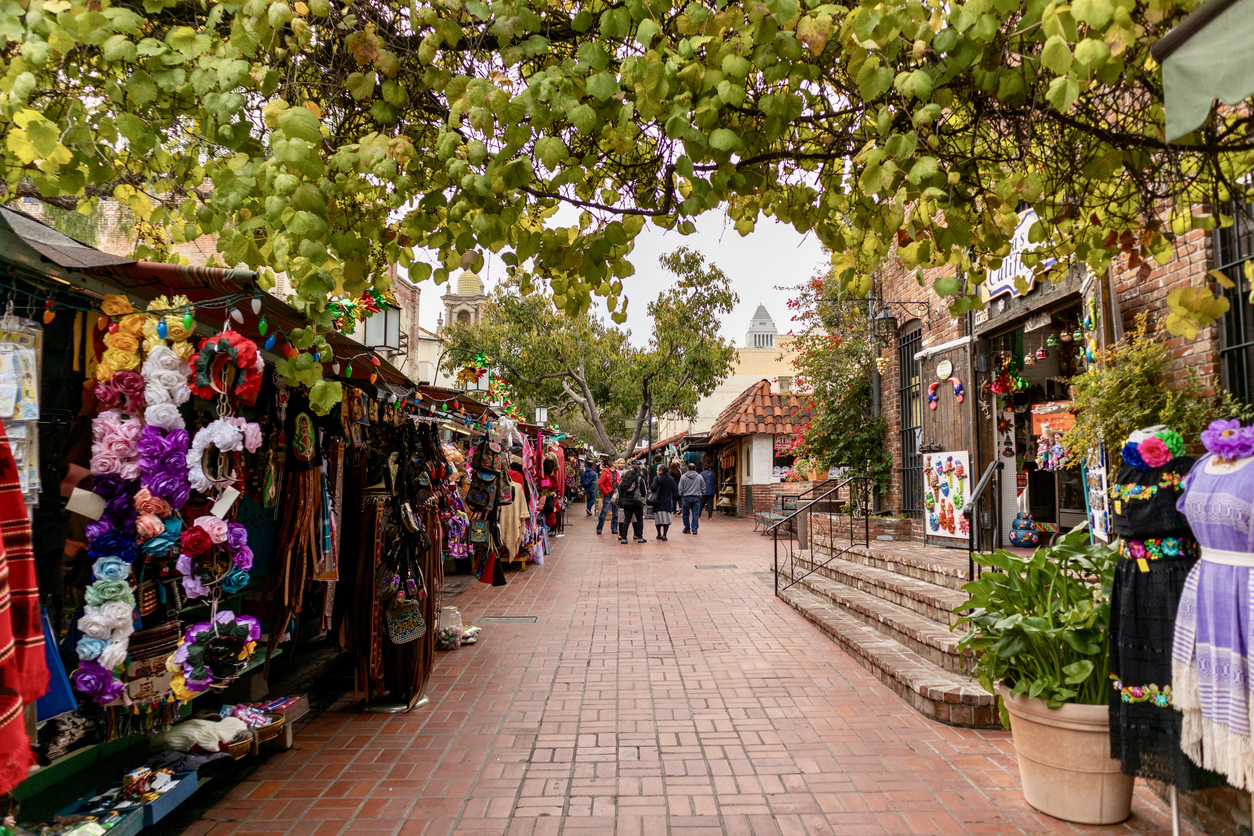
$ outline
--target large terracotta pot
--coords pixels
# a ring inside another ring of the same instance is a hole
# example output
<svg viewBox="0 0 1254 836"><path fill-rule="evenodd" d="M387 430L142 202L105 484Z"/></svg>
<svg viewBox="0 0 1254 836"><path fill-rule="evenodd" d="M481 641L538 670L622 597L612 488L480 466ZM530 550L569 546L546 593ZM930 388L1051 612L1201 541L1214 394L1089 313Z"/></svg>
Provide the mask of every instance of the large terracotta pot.
<svg viewBox="0 0 1254 836"><path fill-rule="evenodd" d="M1048 815L1071 822L1100 825L1118 823L1129 817L1135 778L1121 773L1120 762L1110 757L1109 713L1107 706L1066 704L1051 710L1045 701L1024 696L1012 697L1008 688L999 685L999 693L1010 714L1012 735L1018 758L1024 796L1030 805Z"/></svg>
<svg viewBox="0 0 1254 836"><path fill-rule="evenodd" d="M823 481L824 475L818 471L811 471L808 475L808 479L813 482L818 482Z"/></svg>

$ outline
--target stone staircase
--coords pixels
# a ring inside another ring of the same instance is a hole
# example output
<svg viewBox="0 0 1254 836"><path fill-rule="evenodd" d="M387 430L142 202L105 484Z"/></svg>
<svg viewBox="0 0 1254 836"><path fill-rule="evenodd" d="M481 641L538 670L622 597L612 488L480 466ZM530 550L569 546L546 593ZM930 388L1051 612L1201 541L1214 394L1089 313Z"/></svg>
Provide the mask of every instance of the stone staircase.
<svg viewBox="0 0 1254 836"><path fill-rule="evenodd" d="M781 598L824 632L869 671L925 716L950 725L979 728L999 727L995 699L970 677L971 659L957 650L960 634L949 632L958 617L951 611L967 600L960 588L966 581L968 568L966 552L925 546L917 543L879 541L869 548L856 546L815 571L815 556L807 550L796 551L791 566L781 558L779 583L781 588L796 576L802 579L779 594ZM820 564L829 557L822 551L817 558Z"/></svg>

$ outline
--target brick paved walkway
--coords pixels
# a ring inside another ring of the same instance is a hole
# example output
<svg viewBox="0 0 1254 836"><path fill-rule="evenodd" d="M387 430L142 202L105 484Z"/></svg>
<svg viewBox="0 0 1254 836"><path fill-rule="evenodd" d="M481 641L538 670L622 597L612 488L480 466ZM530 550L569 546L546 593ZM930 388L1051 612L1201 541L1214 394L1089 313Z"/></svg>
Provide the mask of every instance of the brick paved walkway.
<svg viewBox="0 0 1254 836"><path fill-rule="evenodd" d="M594 534L591 521L577 516L545 565L510 575L504 590L476 584L457 601L467 621L483 615L538 615L535 625L486 626L477 644L440 657L429 689L431 705L407 717L328 712L297 737L297 749L275 756L188 831L188 836L385 834L389 836L626 834L832 836L864 834L1158 833L1167 825L1164 806L1140 786L1130 821L1115 828L1076 828L1036 813L1022 800L1009 733L960 730L924 720L784 603L775 599L767 582L771 546L746 521L715 519L694 539L673 526L670 542L631 546Z"/></svg>

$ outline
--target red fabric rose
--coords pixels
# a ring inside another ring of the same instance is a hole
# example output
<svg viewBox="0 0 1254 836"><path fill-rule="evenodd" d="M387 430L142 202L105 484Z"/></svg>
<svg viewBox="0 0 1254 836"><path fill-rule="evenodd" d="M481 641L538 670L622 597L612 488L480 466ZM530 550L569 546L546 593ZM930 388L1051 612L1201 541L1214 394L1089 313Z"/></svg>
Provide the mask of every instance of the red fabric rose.
<svg viewBox="0 0 1254 836"><path fill-rule="evenodd" d="M180 540L182 551L189 556L198 557L207 553L213 545L208 532L198 526L192 526L181 533Z"/></svg>

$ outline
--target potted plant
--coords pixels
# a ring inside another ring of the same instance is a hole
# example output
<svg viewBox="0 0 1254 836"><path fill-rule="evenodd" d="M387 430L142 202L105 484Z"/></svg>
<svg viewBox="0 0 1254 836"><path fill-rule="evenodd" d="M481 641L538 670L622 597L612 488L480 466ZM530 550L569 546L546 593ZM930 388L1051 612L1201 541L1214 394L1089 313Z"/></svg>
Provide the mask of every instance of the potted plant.
<svg viewBox="0 0 1254 836"><path fill-rule="evenodd" d="M1118 552L1103 544L1090 544L1086 523L1065 535L1058 544L1023 557L1002 550L975 556L975 563L988 570L962 588L970 595L953 630L968 629L958 647L978 653L975 666L980 685L998 696L1002 724L1012 731L1025 799L1038 810L1056 818L1084 824L1113 824L1129 817L1134 778L1123 774L1110 753L1108 699L1108 636L1111 588Z"/></svg>

